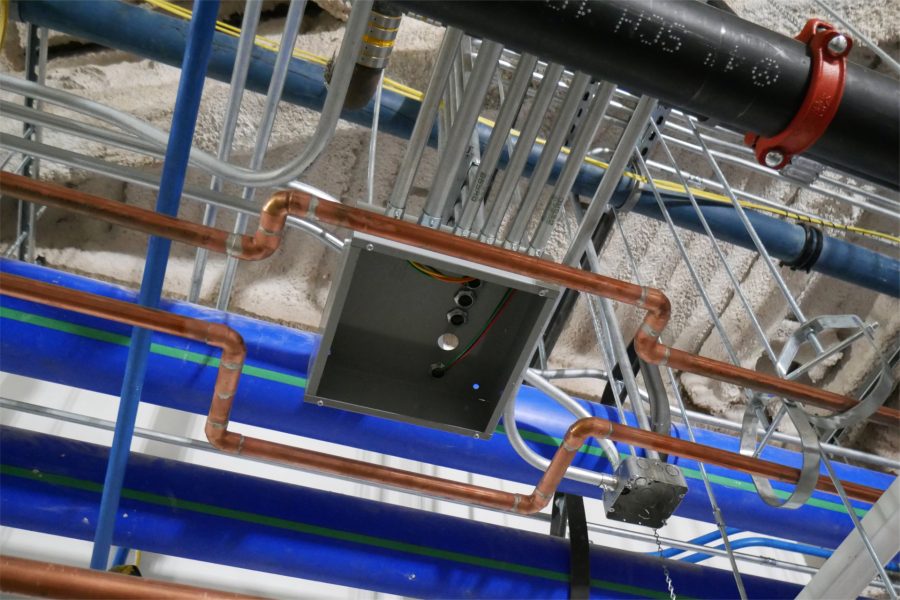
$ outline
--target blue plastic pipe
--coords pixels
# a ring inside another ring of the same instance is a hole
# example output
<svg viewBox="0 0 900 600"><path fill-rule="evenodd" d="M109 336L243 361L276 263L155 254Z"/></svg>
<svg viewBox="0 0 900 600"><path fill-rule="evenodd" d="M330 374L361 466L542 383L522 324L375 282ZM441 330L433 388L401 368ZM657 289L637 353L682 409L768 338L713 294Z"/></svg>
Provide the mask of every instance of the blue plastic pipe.
<svg viewBox="0 0 900 600"><path fill-rule="evenodd" d="M177 216L192 144L220 0L201 0L195 3L183 58L181 75L173 113L172 124L162 170L156 211L169 216ZM150 354L150 332L136 327L133 332L121 388L120 401L94 540L91 564L93 569L105 570L108 564L114 525L138 409ZM144 306L157 307L160 300L172 241L165 238L151 237L148 244L145 266L137 303Z"/></svg>
<svg viewBox="0 0 900 600"><path fill-rule="evenodd" d="M821 252L813 270L828 276L895 297L900 297L900 261L843 240L823 235ZM803 254L806 241L806 231L799 225L773 218L755 211L746 211L747 216L762 239L768 252L776 259L791 263ZM751 250L755 249L752 239L742 224L736 217L736 212L732 205L699 200L703 214L718 239ZM678 226L701 234L705 232L696 213L688 200L675 195L664 195L666 207L674 223ZM632 211L657 220L662 220L663 216L655 197L649 192L643 192ZM618 207L625 201L620 193L611 202Z"/></svg>
<svg viewBox="0 0 900 600"><path fill-rule="evenodd" d="M115 530L115 543L163 554L417 598L568 598L569 542L559 538L381 503L132 453ZM96 515L107 448L11 428L1 429L0 446L0 523L6 526L89 540ZM661 559L595 545L590 548L591 598L668 598ZM730 572L676 561L665 561L680 596L698 598L738 597ZM750 598L792 598L800 591L798 586L756 577L743 576Z"/></svg>
<svg viewBox="0 0 900 600"><path fill-rule="evenodd" d="M95 2L91 0L30 0L16 3L21 20L44 26L104 45L174 66L180 65L187 35L188 22L122 2ZM821 255L810 268L820 273L894 297L900 297L900 263L897 259L833 237L824 236ZM751 219L770 254L776 259L792 264L803 255L806 234L802 226L750 211ZM284 101L320 111L326 96L322 67L296 58L290 67L283 94ZM405 138L410 135L420 108L419 102L384 89L378 126L384 132ZM706 205L703 210L717 236L747 249L756 250L732 207L725 205ZM230 81L237 45L237 38L216 33L208 73L210 77L226 82ZM247 89L265 94L271 76L276 54L257 47L253 52L247 80ZM676 225L698 231L699 225L691 207L677 194L663 193L663 198L674 203L671 216ZM602 168L584 164L572 190L579 194L591 198L605 172ZM659 221L662 217L652 193L644 192L634 211ZM371 125L374 104L370 103L366 108L345 113L344 118L367 127ZM633 181L624 178L611 204L621 206L629 196ZM526 175L537 163L542 146L535 146L528 161ZM477 131L483 145L487 143L491 128L480 124ZM557 177L566 156L561 154L551 176L551 182ZM436 127L429 143L436 145ZM507 157L504 151L500 164L505 164Z"/></svg>
<svg viewBox="0 0 900 600"><path fill-rule="evenodd" d="M160 307L174 313L227 324L243 335L249 354L235 399L232 417L236 430L246 424L532 485L541 473L524 462L510 445L502 425L490 439L476 440L470 437L303 402L309 360L319 343L316 335L194 305L163 300ZM114 323L0 295L0 363L5 371L108 394L116 394L124 367L131 329ZM796 511L771 508L758 497L748 476L710 465L711 481L729 527L835 548L853 528L837 497L817 492L809 503ZM196 414L207 414L216 375L219 352L205 344L154 333L143 401ZM527 441L540 455L551 458L573 417L556 403L533 388L523 387L517 397L517 421ZM16 261L0 260L1 271L132 302L136 294L120 287ZM690 488L676 515L712 523L709 503L695 462L672 458L684 471ZM834 464L841 478L885 490L893 477L848 465ZM593 442L576 457L575 464L588 469L609 471L609 464ZM737 452L737 438L698 429L698 442ZM801 461L797 452L767 447L763 458L796 467ZM596 486L564 481L562 491L595 498L602 495ZM592 414L617 421L615 412L595 403L583 403ZM684 428L676 425L671 434L684 439ZM789 486L773 483L782 494ZM861 513L867 504L855 503Z"/></svg>
<svg viewBox="0 0 900 600"><path fill-rule="evenodd" d="M755 547L765 547L794 552L829 559L834 551L829 549L777 539L761 537L747 537L739 539L729 539L733 550ZM698 552L682 558L683 562L698 563L712 557L712 555ZM895 559L886 564L886 568L891 571L900 571L900 566ZM718 549L724 549L724 543L714 547Z"/></svg>

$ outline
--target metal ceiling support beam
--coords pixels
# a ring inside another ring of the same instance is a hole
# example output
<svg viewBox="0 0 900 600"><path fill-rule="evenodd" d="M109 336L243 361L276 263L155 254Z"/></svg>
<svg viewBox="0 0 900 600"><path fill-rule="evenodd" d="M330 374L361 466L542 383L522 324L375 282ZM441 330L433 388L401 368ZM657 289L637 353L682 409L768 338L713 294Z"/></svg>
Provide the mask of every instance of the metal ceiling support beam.
<svg viewBox="0 0 900 600"><path fill-rule="evenodd" d="M859 532L854 529L840 545L798 596L798 600L809 600L828 597L839 598L854 598L859 596L876 575L876 568L865 548ZM900 478L897 478L874 505L862 520L862 525L883 565L889 562L900 550L897 533L900 529Z"/></svg>

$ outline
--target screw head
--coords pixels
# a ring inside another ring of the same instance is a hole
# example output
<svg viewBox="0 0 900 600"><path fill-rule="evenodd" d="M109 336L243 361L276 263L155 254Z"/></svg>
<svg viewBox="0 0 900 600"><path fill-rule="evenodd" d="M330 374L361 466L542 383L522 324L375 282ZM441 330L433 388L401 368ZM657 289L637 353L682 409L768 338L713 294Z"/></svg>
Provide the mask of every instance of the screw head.
<svg viewBox="0 0 900 600"><path fill-rule="evenodd" d="M321 400L319 400L316 402L317 406L321 407L324 406L324 402Z"/></svg>
<svg viewBox="0 0 900 600"><path fill-rule="evenodd" d="M541 289L538 293L539 296L542 297L546 297L548 294L548 290L544 289Z"/></svg>
<svg viewBox="0 0 900 600"><path fill-rule="evenodd" d="M366 248L367 251L372 251L374 250L374 246L372 243L368 243L365 248Z"/></svg>
<svg viewBox="0 0 900 600"><path fill-rule="evenodd" d="M479 433L475 433L474 435L474 439L480 439L480 435Z"/></svg>
<svg viewBox="0 0 900 600"><path fill-rule="evenodd" d="M828 51L834 56L839 56L843 54L847 51L849 44L846 36L840 34L835 36L828 42L827 47Z"/></svg>
<svg viewBox="0 0 900 600"><path fill-rule="evenodd" d="M781 151L777 150L771 150L765 155L764 159L766 166L771 168L775 168L781 164L784 159L784 155Z"/></svg>

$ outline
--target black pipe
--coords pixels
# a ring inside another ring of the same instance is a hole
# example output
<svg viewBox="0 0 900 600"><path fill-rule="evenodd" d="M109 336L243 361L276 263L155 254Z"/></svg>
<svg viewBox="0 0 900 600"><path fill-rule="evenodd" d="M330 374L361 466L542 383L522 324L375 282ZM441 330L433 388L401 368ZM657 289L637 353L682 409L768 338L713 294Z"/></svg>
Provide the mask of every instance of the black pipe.
<svg viewBox="0 0 900 600"><path fill-rule="evenodd" d="M785 129L805 98L811 62L804 44L701 2L637 0L587 0L567 3L522 1L436 2L428 0L396 0L400 7L494 41L615 83L636 94L646 94L695 115L711 118L738 131L771 136ZM892 188L900 189L900 82L853 63L848 63L844 95L838 112L825 134L806 154L819 161Z"/></svg>
<svg viewBox="0 0 900 600"><path fill-rule="evenodd" d="M343 107L344 110L358 110L364 108L374 97L385 68L388 64L391 51L402 14L397 6L381 1L376 1L373 5L368 30L364 37L360 56L354 68L348 88ZM331 62L326 70L326 80L330 81ZM380 44L386 44L386 49L374 44L380 40ZM379 53L382 49L387 53ZM377 57L371 56L378 53Z"/></svg>

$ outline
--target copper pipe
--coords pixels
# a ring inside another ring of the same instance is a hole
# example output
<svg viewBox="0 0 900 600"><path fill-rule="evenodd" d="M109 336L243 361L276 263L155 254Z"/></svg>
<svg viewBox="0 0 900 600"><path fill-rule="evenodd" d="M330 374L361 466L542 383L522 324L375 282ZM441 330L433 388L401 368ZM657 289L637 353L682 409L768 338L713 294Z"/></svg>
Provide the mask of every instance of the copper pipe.
<svg viewBox="0 0 900 600"><path fill-rule="evenodd" d="M76 190L3 171L0 180L0 188L5 195L40 204L64 209L121 226L215 252L231 255L244 260L260 260L269 257L278 249L285 224L284 219L271 229L258 228L253 236L236 234L158 213L154 211L84 193Z"/></svg>
<svg viewBox="0 0 900 600"><path fill-rule="evenodd" d="M99 571L3 555L0 559L0 591L13 594L34 597L71 599L101 599L120 600L124 598L154 600L162 598L169 600L249 600L258 597L141 578L122 574Z"/></svg>
<svg viewBox="0 0 900 600"><path fill-rule="evenodd" d="M337 203L325 201L303 192L291 191L275 193L262 209L255 236L237 235L160 214L3 171L1 183L4 193L33 202L66 208L127 227L247 260L259 260L270 256L279 246L288 216L313 217L323 222L364 232L503 270L512 271L538 279L642 308L649 311L635 336L636 353L647 362L701 375L759 391L770 393L837 412L855 407L857 400L810 386L678 350L659 343L659 337L670 317L670 305L666 296L658 289L641 286L528 256ZM870 419L881 424L896 426L900 421L900 411L881 406Z"/></svg>
<svg viewBox="0 0 900 600"><path fill-rule="evenodd" d="M239 334L226 325L199 320L13 275L0 272L0 294L190 339L223 349L205 430L210 443L223 451L270 460L312 471L357 479L381 485L388 485L407 491L504 510L512 510L519 502L518 495L358 461L243 436L228 430L230 413L246 353L244 342Z"/></svg>
<svg viewBox="0 0 900 600"><path fill-rule="evenodd" d="M314 218L322 222L363 232L461 259L512 272L638 307L648 311L635 337L635 348L639 356L648 362L708 377L835 411L845 411L858 404L855 399L802 384L678 350L660 343L658 339L670 319L670 302L661 290L630 283L514 252L338 203L325 201L300 193L288 191L274 194L264 208L259 223L269 230L290 215ZM881 406L870 419L884 425L895 426L900 422L900 411Z"/></svg>
<svg viewBox="0 0 900 600"><path fill-rule="evenodd" d="M272 461L316 472L344 477L454 501L523 514L534 514L547 506L577 451L589 436L601 437L729 468L796 484L800 474L797 469L622 425L598 418L580 419L569 429L562 444L531 495L525 496L368 463L248 437L228 430L230 414L246 350L240 335L231 328L66 288L0 272L0 293L22 299L204 342L223 350L205 430L209 442L223 451ZM873 503L880 495L880 490L845 482L848 496ZM830 480L821 477L816 488L831 493L836 493Z"/></svg>

